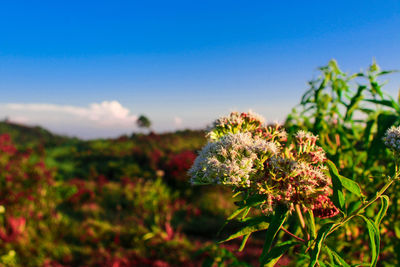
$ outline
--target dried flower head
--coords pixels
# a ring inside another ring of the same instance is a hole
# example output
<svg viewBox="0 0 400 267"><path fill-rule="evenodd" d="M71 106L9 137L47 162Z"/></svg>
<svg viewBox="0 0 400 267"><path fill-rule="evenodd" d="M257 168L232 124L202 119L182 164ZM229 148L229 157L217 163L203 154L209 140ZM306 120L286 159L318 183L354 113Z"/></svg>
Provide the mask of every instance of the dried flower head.
<svg viewBox="0 0 400 267"><path fill-rule="evenodd" d="M388 129L383 140L385 145L391 150L398 153L400 152L400 127L398 127L392 126L392 127Z"/></svg>

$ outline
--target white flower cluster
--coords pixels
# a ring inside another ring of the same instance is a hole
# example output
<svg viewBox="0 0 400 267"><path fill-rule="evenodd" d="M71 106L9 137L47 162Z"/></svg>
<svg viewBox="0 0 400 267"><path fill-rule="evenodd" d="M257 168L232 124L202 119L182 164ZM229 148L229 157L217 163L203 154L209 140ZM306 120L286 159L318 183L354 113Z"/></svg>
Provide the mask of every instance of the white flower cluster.
<svg viewBox="0 0 400 267"><path fill-rule="evenodd" d="M388 129L384 138L383 139L385 145L390 149L395 152L400 152L400 127L398 127L392 126L392 127Z"/></svg>
<svg viewBox="0 0 400 267"><path fill-rule="evenodd" d="M189 172L192 184L209 184L214 183L218 184L233 185L239 187L249 187L251 183L251 176L256 174L262 167L264 161L279 151L278 147L272 142L268 142L258 137L254 137L250 132L243 133L230 133L213 142L211 141L203 148Z"/></svg>

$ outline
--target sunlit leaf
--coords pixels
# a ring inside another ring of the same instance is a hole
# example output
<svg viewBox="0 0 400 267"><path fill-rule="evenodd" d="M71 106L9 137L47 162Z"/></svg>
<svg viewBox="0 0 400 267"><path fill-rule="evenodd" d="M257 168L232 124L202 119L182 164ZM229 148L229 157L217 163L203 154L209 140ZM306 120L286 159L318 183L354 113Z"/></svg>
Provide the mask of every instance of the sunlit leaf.
<svg viewBox="0 0 400 267"><path fill-rule="evenodd" d="M326 247L328 252L331 253L332 256L336 264L340 265L338 266L350 267L350 265L346 263L344 259L336 252L332 249L328 247Z"/></svg>
<svg viewBox="0 0 400 267"><path fill-rule="evenodd" d="M378 228L381 222L381 221L386 214L387 211L389 206L389 197L385 195L381 195L383 196L380 196L381 202L381 206L380 210L377 215L375 219L375 223Z"/></svg>
<svg viewBox="0 0 400 267"><path fill-rule="evenodd" d="M354 181L343 176L339 174L337 169L333 162L332 162L328 160L327 163L329 167L331 174L340 181L341 185L349 191L360 197L362 196L362 193L360 188L358 184Z"/></svg>
<svg viewBox="0 0 400 267"><path fill-rule="evenodd" d="M265 263L268 253L270 250L273 241L280 228L283 224L286 218L288 211L287 207L282 205L280 205L276 207L275 213L267 230L263 249L260 259L261 264Z"/></svg>
<svg viewBox="0 0 400 267"><path fill-rule="evenodd" d="M241 224L239 228L232 234L226 238L218 242L222 243L239 237L251 233L258 231L267 229L269 226L269 218L263 215L257 217L251 218L242 223Z"/></svg>
<svg viewBox="0 0 400 267"><path fill-rule="evenodd" d="M372 267L376 266L379 254L380 248L380 236L379 231L375 223L370 219L362 215L357 215L364 219L366 223L370 239L371 259L370 267L371 266Z"/></svg>
<svg viewBox="0 0 400 267"><path fill-rule="evenodd" d="M246 234L244 237L243 235L243 239L241 245L238 250L239 252L243 251L244 248L251 234L252 233L250 233Z"/></svg>
<svg viewBox="0 0 400 267"><path fill-rule="evenodd" d="M315 243L314 247L311 252L311 257L309 267L313 267L317 264L318 260L318 259L322 245L329 231L333 228L334 224L332 223L328 223L324 225L323 225L319 231L318 232L317 238L315 239Z"/></svg>

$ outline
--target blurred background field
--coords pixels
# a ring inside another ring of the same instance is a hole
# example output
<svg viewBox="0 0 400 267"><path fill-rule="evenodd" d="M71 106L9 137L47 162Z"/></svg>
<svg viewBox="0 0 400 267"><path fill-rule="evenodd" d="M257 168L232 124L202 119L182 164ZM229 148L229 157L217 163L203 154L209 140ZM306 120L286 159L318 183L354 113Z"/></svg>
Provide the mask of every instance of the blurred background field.
<svg viewBox="0 0 400 267"><path fill-rule="evenodd" d="M235 209L228 189L211 187L191 187L186 174L196 156L195 152L205 144L204 131L189 131L161 134L135 134L118 138L87 141L55 135L40 127L29 127L2 121L0 125L1 211L0 218L1 262L7 266L198 266L209 257L231 257L229 252L212 244L226 217ZM242 258L250 257L243 253Z"/></svg>
<svg viewBox="0 0 400 267"><path fill-rule="evenodd" d="M261 231L251 236L245 250L239 253L240 238L221 244L216 243L242 226L234 219L222 229L226 220L236 208L231 190L218 186L191 186L187 173L199 151L206 143L206 129L215 119L234 110L246 112L250 109L265 116L269 124L278 120L291 135L302 128L320 136L318 142L343 175L360 183L365 196L373 196L393 169L392 158L381 142L385 131L392 125L400 125L399 73L390 71L400 69L400 1L338 1L334 3L290 1L167 1L44 1L38 2L15 0L1 3L0 12L0 214L0 266L155 266L258 266L265 233ZM391 201L388 213L381 225L381 266L400 266L400 187L396 185L388 191ZM365 229L353 223L327 241L346 240L336 245L338 251L347 261L360 264L367 261L368 243ZM298 251L291 249L278 264L304 266L301 257L298 262L292 260ZM293 233L300 231L296 223L288 222ZM351 205L345 208L350 210L356 207L356 201L348 196ZM376 214L378 206L370 206L368 214ZM322 253L321 262L327 259Z"/></svg>

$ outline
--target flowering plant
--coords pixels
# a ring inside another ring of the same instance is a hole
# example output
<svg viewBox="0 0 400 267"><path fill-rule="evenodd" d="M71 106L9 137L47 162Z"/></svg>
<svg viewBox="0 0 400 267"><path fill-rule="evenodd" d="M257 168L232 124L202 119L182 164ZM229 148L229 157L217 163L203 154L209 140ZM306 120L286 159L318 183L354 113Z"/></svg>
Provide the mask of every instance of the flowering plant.
<svg viewBox="0 0 400 267"><path fill-rule="evenodd" d="M228 222L237 219L242 227L220 242L224 242L239 237L243 237L241 251L251 234L257 231L266 230L265 244L260 259L261 266L277 262L281 256L291 249L308 261L309 266L322 265L348 265L334 247L326 245L326 238L343 227L347 222L357 217L362 218L366 224L370 238L371 258L370 266L375 266L378 260L380 239L379 225L388 208L389 198L383 194L399 175L397 168L395 174L375 196L369 200L363 195L359 185L354 181L339 174L335 165L326 158L324 150L317 143L318 137L308 132L300 131L290 137L280 125L269 126L264 124L264 119L259 115L252 112L246 113L232 112L229 116L218 119L208 131L208 143L200 152L189 172L192 185L217 184L230 186L234 192L234 198L241 198L236 202L238 209L228 218ZM400 128L391 128L383 141L394 151L397 158L400 148ZM365 215L365 210L380 198L381 207L375 218L370 218ZM297 223L293 224L292 216L297 217ZM280 235L281 229L285 236ZM301 238L297 232L301 233Z"/></svg>

